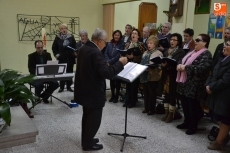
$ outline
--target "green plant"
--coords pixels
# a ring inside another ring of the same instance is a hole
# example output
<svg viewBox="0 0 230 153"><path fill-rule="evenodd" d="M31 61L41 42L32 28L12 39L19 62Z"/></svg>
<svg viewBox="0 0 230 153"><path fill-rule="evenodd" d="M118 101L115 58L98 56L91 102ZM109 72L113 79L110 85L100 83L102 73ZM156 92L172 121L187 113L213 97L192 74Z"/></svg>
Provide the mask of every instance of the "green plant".
<svg viewBox="0 0 230 153"><path fill-rule="evenodd" d="M160 34L162 29L162 26L164 25L160 24L157 28L157 34Z"/></svg>
<svg viewBox="0 0 230 153"><path fill-rule="evenodd" d="M0 117L3 118L8 126L10 126L11 120L10 104L18 103L18 102L22 103L26 103L33 102L37 99L33 94L25 85L26 83L30 83L33 82L34 75L23 75L18 72L18 71L7 69L3 69L5 70L0 71Z"/></svg>

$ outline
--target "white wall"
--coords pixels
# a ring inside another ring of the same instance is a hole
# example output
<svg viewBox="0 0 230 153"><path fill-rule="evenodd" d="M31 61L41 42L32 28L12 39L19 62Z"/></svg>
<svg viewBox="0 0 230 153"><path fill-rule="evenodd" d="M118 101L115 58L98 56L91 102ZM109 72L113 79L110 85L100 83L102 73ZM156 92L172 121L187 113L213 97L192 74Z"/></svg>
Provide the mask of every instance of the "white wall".
<svg viewBox="0 0 230 153"><path fill-rule="evenodd" d="M156 3L157 7L158 5L157 22L157 26L159 26L161 22L162 23L167 22L168 20L167 16L162 12L164 11L168 11L169 9L169 0L142 0L138 1L130 2L125 3L115 4L115 17L114 26L114 30L118 29L122 31L123 34L125 31L125 25L128 24L129 24L133 25L138 28L138 19L139 5L143 2L147 2Z"/></svg>
<svg viewBox="0 0 230 153"><path fill-rule="evenodd" d="M39 15L62 16L69 16L80 17L80 29L86 29L89 33L89 37L97 27L101 28L103 24L103 6L100 0L67 0L63 1L51 0L41 0L37 1L33 0L0 0L0 28L1 26L0 35L0 57L1 65L2 69L7 68L17 70L23 73L28 73L27 63L28 61L28 54L34 52L35 50L33 43L33 41L27 41L22 42L18 40L18 33L17 14ZM52 48L52 42L48 40L47 45L47 50L52 53L51 46Z"/></svg>

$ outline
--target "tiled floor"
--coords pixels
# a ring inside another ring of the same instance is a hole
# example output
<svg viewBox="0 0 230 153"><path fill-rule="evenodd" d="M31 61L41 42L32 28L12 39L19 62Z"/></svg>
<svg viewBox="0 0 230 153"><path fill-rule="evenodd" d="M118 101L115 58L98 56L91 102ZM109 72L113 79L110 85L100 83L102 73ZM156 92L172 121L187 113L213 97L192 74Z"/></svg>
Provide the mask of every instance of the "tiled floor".
<svg viewBox="0 0 230 153"><path fill-rule="evenodd" d="M141 113L143 109L143 101L138 102L137 107L128 110L128 126L127 130L128 134L135 135L147 136L147 139L127 138L125 144L123 152L128 153L207 153L218 152L216 151L209 151L206 146L209 144L207 137L209 131L213 124L203 118L201 125L206 127L207 131L200 131L196 134L191 136L186 135L185 131L176 129L175 126L183 121L182 120L173 122L168 124L161 121L160 119L163 115L155 115L149 116ZM81 124L82 110L81 106L73 108L70 108L54 99L53 102L49 104L38 104L32 112L36 116L32 120L36 125L39 131L36 143L13 147L11 148L0 150L0 153L79 153L83 152L81 148ZM124 126L125 108L123 107L121 102L115 104L107 102L103 111L103 117L101 126L96 136L104 146L104 149L96 152L106 153L120 152L120 148L122 143L122 137L114 136L109 136L107 132L120 133L124 133ZM65 91L59 94L55 90L55 95L60 98L69 101L73 98L73 93ZM230 143L228 146L225 152L230 152ZM109 90L108 93L108 100L109 98Z"/></svg>

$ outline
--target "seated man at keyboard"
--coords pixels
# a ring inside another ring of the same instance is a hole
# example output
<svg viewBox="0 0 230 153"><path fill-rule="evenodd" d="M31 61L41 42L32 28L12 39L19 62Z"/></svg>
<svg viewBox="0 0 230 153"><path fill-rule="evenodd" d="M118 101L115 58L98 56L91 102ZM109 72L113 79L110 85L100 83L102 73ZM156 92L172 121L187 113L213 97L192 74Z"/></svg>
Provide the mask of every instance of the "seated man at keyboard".
<svg viewBox="0 0 230 153"><path fill-rule="evenodd" d="M34 42L36 51L35 52L28 55L28 67L30 74L31 74L35 75L36 69L36 65L39 64L46 64L48 60L52 60L51 55L51 54L43 50L43 42L40 40L38 40ZM35 95L42 98L43 102L45 103L49 103L48 99L53 92L59 87L59 85L57 81L44 82L36 82L36 80L33 84L35 88ZM44 84L46 84L48 85L44 92L42 92L44 87Z"/></svg>

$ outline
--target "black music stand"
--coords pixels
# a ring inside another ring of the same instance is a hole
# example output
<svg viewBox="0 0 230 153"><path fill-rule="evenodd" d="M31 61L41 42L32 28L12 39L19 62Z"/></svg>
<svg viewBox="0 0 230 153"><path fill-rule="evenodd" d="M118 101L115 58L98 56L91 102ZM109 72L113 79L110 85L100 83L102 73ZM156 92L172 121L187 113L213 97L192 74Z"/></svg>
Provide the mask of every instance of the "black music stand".
<svg viewBox="0 0 230 153"><path fill-rule="evenodd" d="M131 83L135 80L136 80L139 75L145 71L148 67L146 66L135 63L130 62L128 63L124 66L124 68L116 77L127 82ZM127 132L127 106L126 104L125 117L125 132L122 134L108 133L108 135L112 136L110 135L122 136L124 137L122 146L121 147L120 151L123 152L124 142L125 144L126 137L130 137L141 138L145 139L148 137L139 136L129 135Z"/></svg>
<svg viewBox="0 0 230 153"><path fill-rule="evenodd" d="M122 134L108 133L108 135L113 136L111 135L119 136L123 136L124 137L122 145L120 151L123 152L124 144L127 137L141 138L146 139L148 138L143 136L139 136L129 135L127 132L127 104L126 107L125 110L126 108L125 113L125 132Z"/></svg>

